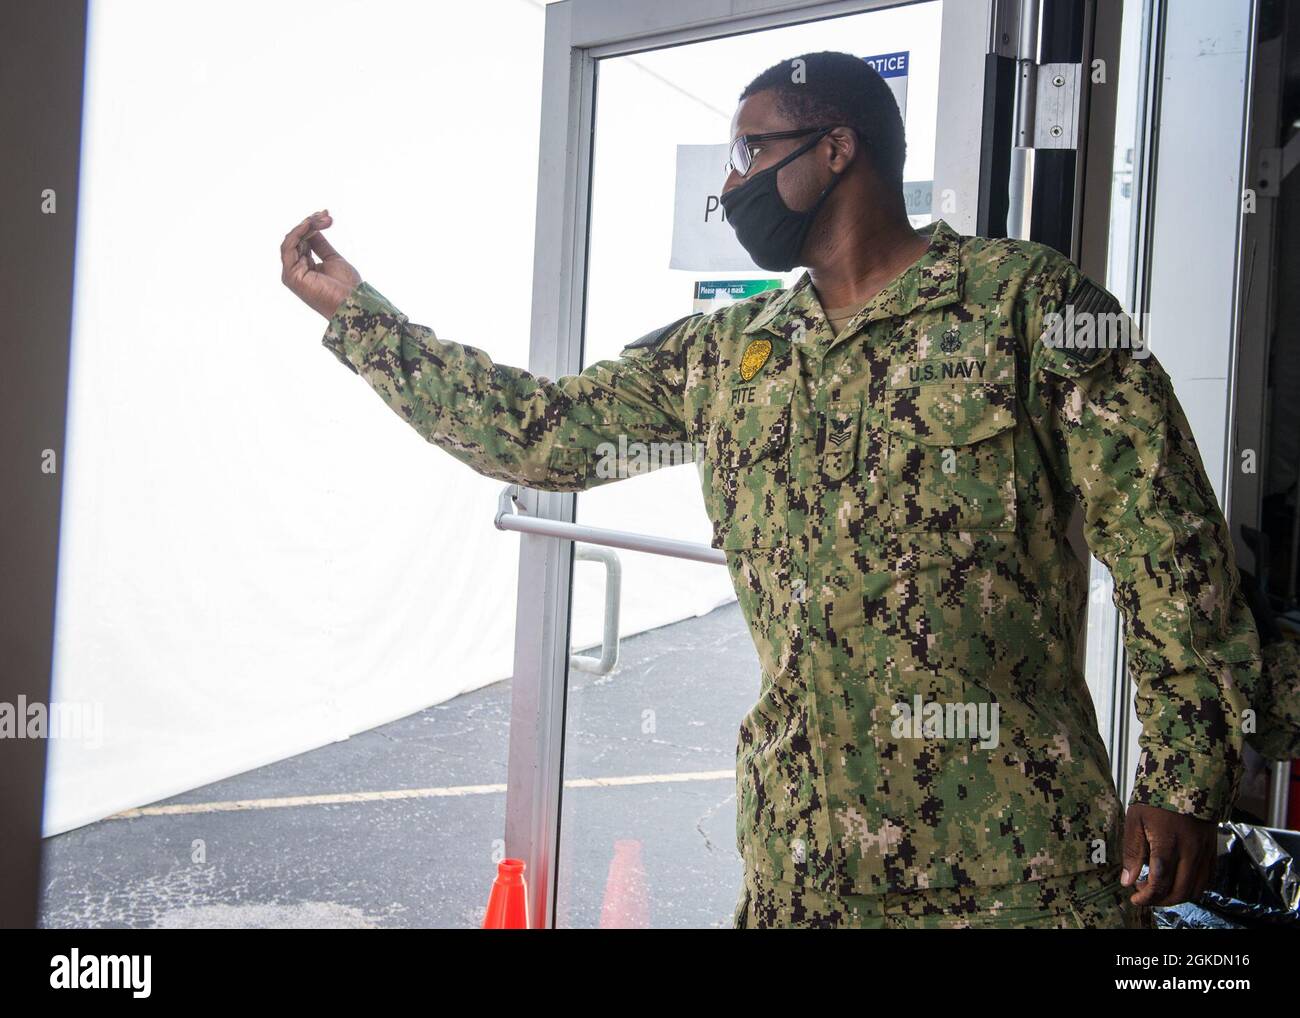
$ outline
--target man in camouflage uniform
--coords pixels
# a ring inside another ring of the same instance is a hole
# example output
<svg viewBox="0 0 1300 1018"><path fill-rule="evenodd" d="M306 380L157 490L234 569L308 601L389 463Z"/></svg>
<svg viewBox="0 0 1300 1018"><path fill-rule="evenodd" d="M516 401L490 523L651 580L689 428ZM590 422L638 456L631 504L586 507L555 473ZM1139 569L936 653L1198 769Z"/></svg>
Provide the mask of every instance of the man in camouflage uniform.
<svg viewBox="0 0 1300 1018"><path fill-rule="evenodd" d="M579 492L614 479L596 468L602 442L703 442L702 494L762 664L760 698L741 724L737 749L738 843L746 871L735 926L1149 926L1148 905L1187 900L1206 886L1215 856L1215 821L1227 818L1241 776L1242 716L1260 667L1257 635L1240 591L1227 528L1166 372L1144 349L1060 344L1053 316L1118 312L1118 302L1058 252L1034 242L958 236L943 220L913 232L901 199L903 127L885 85L861 60L841 54L810 54L761 74L740 97L724 201L739 237L764 267L809 266L796 284L662 327L582 372L550 381L412 323L323 240L328 213L310 216L284 238L284 282L330 321L322 342L421 435L482 474L538 489ZM1076 652L1087 574L1064 534L1078 503L1089 548L1111 570L1144 734L1126 824ZM1129 894L1145 862L1151 875Z"/></svg>

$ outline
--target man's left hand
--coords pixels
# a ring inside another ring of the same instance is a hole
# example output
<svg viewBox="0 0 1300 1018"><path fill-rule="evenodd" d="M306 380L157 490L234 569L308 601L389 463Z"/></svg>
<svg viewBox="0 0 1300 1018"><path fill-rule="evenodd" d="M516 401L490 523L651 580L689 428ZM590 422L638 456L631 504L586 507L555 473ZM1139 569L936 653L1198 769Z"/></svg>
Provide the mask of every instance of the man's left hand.
<svg viewBox="0 0 1300 1018"><path fill-rule="evenodd" d="M1128 807L1124 828L1122 886L1137 886L1138 890L1130 899L1134 905L1172 905L1190 900L1206 889L1212 877L1217 850L1217 823L1143 804L1133 804ZM1144 861L1149 867L1148 877L1142 884L1135 884Z"/></svg>

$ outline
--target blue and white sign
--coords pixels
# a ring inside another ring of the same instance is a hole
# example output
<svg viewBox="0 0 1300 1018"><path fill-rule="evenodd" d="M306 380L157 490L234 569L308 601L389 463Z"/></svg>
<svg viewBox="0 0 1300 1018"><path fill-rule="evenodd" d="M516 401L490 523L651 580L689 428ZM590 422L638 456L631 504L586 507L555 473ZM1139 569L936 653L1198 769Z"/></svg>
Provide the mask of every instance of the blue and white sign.
<svg viewBox="0 0 1300 1018"><path fill-rule="evenodd" d="M898 52L865 57L864 61L871 65L885 80L893 93L902 117L906 121L906 113L908 70L910 51Z"/></svg>

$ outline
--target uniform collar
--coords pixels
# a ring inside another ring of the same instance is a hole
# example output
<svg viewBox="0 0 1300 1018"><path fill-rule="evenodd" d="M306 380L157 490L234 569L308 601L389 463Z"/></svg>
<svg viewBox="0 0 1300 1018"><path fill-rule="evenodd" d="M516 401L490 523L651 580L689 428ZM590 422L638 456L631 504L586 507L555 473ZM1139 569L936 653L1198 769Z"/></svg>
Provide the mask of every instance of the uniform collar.
<svg viewBox="0 0 1300 1018"><path fill-rule="evenodd" d="M847 339L864 322L908 315L916 311L944 306L962 298L962 272L960 262L961 237L944 220L940 219L917 230L930 238L929 246L919 259L870 300L846 326L839 336ZM796 321L803 321L803 330L810 340L823 329L828 337L831 333L807 270L792 286L770 301L742 332L750 333L765 329L789 339L796 328Z"/></svg>

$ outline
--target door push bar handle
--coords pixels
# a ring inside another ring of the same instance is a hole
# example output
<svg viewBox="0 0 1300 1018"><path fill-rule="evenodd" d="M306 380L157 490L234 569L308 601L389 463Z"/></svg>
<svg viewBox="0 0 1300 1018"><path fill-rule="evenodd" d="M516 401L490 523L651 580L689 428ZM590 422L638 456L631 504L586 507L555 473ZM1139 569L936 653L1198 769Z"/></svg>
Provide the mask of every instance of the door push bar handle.
<svg viewBox="0 0 1300 1018"><path fill-rule="evenodd" d="M517 511L516 502L521 491L519 485L509 485L500 494L495 522L497 528L604 546L663 555L697 561L725 565L726 557L723 551L704 544L588 526L525 515Z"/></svg>
<svg viewBox="0 0 1300 1018"><path fill-rule="evenodd" d="M611 549L575 543L574 548L575 560L604 562L606 575L605 579L603 635L599 657L570 653L570 667L593 674L602 675L609 674L617 664L619 653L619 625L621 594L621 565L617 553Z"/></svg>

